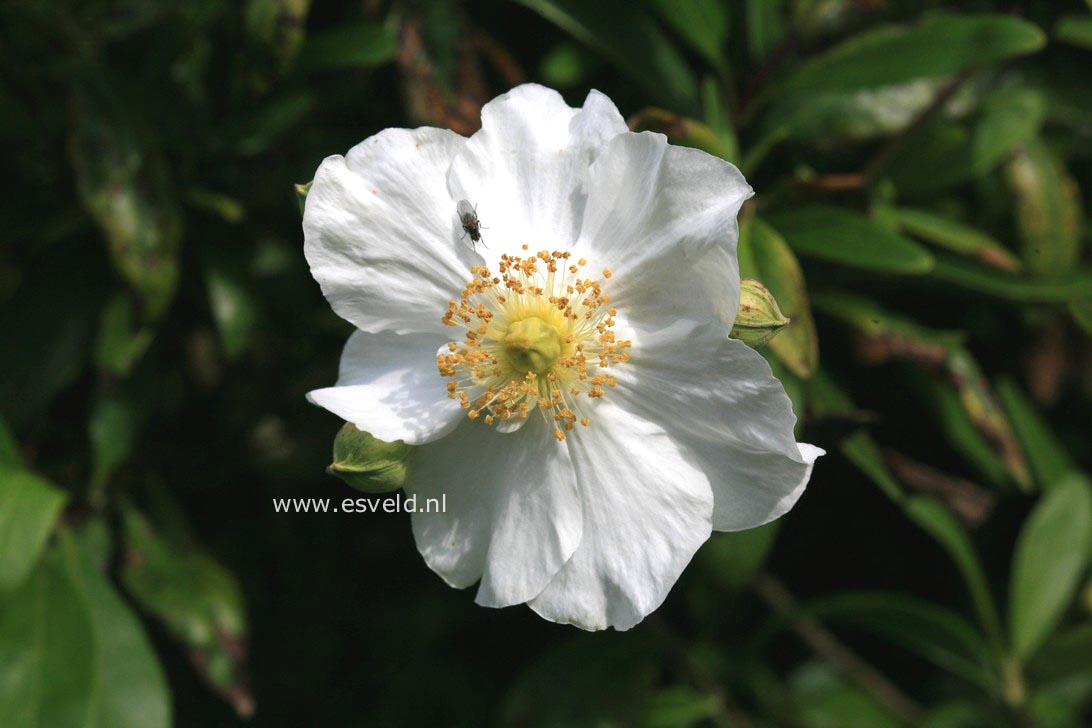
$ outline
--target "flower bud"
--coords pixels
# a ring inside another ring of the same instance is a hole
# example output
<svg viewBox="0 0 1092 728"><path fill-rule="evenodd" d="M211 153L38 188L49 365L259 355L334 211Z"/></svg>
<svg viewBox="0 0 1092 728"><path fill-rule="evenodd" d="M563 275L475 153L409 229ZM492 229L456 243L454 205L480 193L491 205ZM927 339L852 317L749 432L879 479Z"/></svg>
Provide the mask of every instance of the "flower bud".
<svg viewBox="0 0 1092 728"><path fill-rule="evenodd" d="M739 309L730 336L739 339L753 348L757 348L766 344L791 321L784 316L771 292L761 283L754 279L744 278L741 282L741 293Z"/></svg>
<svg viewBox="0 0 1092 728"><path fill-rule="evenodd" d="M346 423L336 436L333 449L333 461L326 471L340 478L352 487L367 493L383 493L397 490L404 482L406 474L406 462L413 449L400 440L395 442L384 442L358 429L351 423Z"/></svg>

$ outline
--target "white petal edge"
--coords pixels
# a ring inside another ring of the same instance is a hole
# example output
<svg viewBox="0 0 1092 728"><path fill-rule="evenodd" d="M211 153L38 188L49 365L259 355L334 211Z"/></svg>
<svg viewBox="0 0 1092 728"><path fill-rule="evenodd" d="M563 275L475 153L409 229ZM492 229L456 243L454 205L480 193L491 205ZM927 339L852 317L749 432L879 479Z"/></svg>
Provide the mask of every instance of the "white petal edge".
<svg viewBox="0 0 1092 728"><path fill-rule="evenodd" d="M364 332L390 330L400 333L444 330L440 320L450 299L456 298L470 276L470 267L485 262L466 241L459 241L462 231L446 182L451 162L467 140L449 130L422 128L412 130L387 129L358 144L345 157L331 156L320 165L306 199L304 217L305 255L313 274L334 311Z"/></svg>
<svg viewBox="0 0 1092 728"><path fill-rule="evenodd" d="M504 435L481 423L467 421L446 438L415 451L405 487L406 493L418 495L418 502L446 494L446 513L414 513L413 529L418 548L428 565L450 585L461 589L481 579L476 601L483 606L500 607L523 603L540 593L579 545L583 528L581 504L572 463L565 445L556 441L542 419L537 417L517 433Z"/></svg>
<svg viewBox="0 0 1092 728"><path fill-rule="evenodd" d="M607 401L600 401L592 412L592 425L578 430L567 440L577 474L584 514L583 538L578 549L541 594L528 603L535 612L550 621L571 624L587 630L630 629L660 605L697 549L710 536L713 499L708 480L660 426L624 411Z"/></svg>
<svg viewBox="0 0 1092 728"><path fill-rule="evenodd" d="M336 386L310 391L308 399L383 441L402 440L411 445L420 445L442 437L452 430L465 415L457 402L447 397L446 382L439 373L436 363L436 352L447 342L437 334L397 334L392 332L372 333L357 331L351 335L343 351Z"/></svg>
<svg viewBox="0 0 1092 728"><path fill-rule="evenodd" d="M630 361L612 370L619 383L614 393L620 406L663 426L679 444L693 455L709 478L714 496L713 530L734 531L756 527L782 516L793 506L804 491L816 459L825 452L818 447L796 442L793 431L796 420L789 397L763 357L744 343L725 336L722 322L698 324L681 322L654 332L635 332Z"/></svg>
<svg viewBox="0 0 1092 728"><path fill-rule="evenodd" d="M715 309L731 325L739 299L739 275L736 260L738 229L736 218L742 203L754 193L738 169L727 162L699 150L669 145L663 135L646 132L621 134L611 139L589 170L587 203L580 236L573 253L588 259L594 269L610 268L613 274L607 289L616 307L628 317L649 324L664 325L696 305ZM716 262L715 280L710 277L708 261ZM695 281L706 291L695 296Z"/></svg>
<svg viewBox="0 0 1092 728"><path fill-rule="evenodd" d="M482 129L473 135L452 163L449 184L452 199L465 199L477 207L486 248L481 252L495 264L502 253L518 255L525 243L531 251L569 249L578 236L584 208L586 171L608 139L628 130L619 112L607 96L592 90L581 109L570 108L556 91L534 84L523 84L487 103L482 110Z"/></svg>

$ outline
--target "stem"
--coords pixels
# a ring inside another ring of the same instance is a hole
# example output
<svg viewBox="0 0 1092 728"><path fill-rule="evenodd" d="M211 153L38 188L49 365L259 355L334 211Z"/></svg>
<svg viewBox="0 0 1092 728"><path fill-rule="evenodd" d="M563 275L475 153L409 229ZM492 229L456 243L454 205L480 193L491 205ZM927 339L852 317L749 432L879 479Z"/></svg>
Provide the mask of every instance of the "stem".
<svg viewBox="0 0 1092 728"><path fill-rule="evenodd" d="M787 620L791 628L802 641L844 675L855 682L881 704L906 724L917 725L923 714L923 709L907 696L886 677L843 643L818 620L800 611L797 600L779 580L768 574L761 574L755 579L754 590L774 611Z"/></svg>

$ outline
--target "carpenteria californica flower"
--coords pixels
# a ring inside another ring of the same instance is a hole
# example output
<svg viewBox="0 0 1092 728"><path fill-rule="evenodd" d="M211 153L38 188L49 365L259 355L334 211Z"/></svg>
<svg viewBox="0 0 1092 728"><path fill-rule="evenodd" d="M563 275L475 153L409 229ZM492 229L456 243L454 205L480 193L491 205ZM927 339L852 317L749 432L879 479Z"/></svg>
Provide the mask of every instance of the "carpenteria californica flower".
<svg viewBox="0 0 1092 728"><path fill-rule="evenodd" d="M672 146L658 133L630 133L612 101L594 90L576 110L551 89L525 84L491 101L482 111L482 130L468 138L440 128L389 129L322 163L307 197L304 223L306 260L333 309L356 327L343 352L337 385L310 393L310 400L381 439L416 445L404 489L423 498L446 494L447 511L413 515L415 542L429 566L455 588L479 583L476 602L493 608L524 603L547 619L588 629L631 628L659 605L710 531L750 529L783 515L800 497L820 449L794 441L791 403L761 355L728 336L740 299L736 215L752 191L735 166L697 150ZM463 224L474 208L481 240L469 238Z"/></svg>

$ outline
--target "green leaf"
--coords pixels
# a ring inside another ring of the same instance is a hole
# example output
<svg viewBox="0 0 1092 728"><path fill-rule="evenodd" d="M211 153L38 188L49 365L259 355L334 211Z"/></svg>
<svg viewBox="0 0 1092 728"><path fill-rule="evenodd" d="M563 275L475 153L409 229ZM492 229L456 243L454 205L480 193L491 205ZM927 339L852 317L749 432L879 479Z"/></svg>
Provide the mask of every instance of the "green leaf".
<svg viewBox="0 0 1092 728"><path fill-rule="evenodd" d="M1050 490L1059 485L1068 474L1076 470L1075 464L1025 394L1013 380L1004 377L997 382L997 393L1027 460L1036 481L1043 490Z"/></svg>
<svg viewBox="0 0 1092 728"><path fill-rule="evenodd" d="M1009 87L1001 90L991 96L984 106L973 135L972 164L977 173L984 174L993 170L997 165L1020 147L1034 139L1046 116L1046 101L1041 93L1031 88Z"/></svg>
<svg viewBox="0 0 1092 728"><path fill-rule="evenodd" d="M911 496L904 502L904 511L910 519L931 535L946 551L961 574L972 599L978 618L994 649L1000 651L1000 646L1004 643L1000 619L980 560L965 530L953 514L937 502L924 496Z"/></svg>
<svg viewBox="0 0 1092 728"><path fill-rule="evenodd" d="M1062 16L1055 25L1054 34L1058 40L1083 48L1092 50L1092 17L1085 16Z"/></svg>
<svg viewBox="0 0 1092 728"><path fill-rule="evenodd" d="M783 93L789 92L863 88L898 83L918 78L945 76L1039 50L1045 45L1045 35L1037 26L1015 17L1006 15L979 14L964 16L932 15L912 26L882 26L865 31L803 64L778 90Z"/></svg>
<svg viewBox="0 0 1092 728"><path fill-rule="evenodd" d="M294 188L299 207L300 216L304 215L306 199L313 184L313 180L304 184L295 184Z"/></svg>
<svg viewBox="0 0 1092 728"><path fill-rule="evenodd" d="M650 697L643 720L641 724L644 728L683 728L697 724L716 715L721 707L716 696L700 692L685 686L674 686L657 691Z"/></svg>
<svg viewBox="0 0 1092 728"><path fill-rule="evenodd" d="M0 592L11 590L19 586L32 570L56 523L67 497L65 493L41 477L16 465L1 465L0 470Z"/></svg>
<svg viewBox="0 0 1092 728"><path fill-rule="evenodd" d="M686 61L644 6L621 0L602 0L590 4L581 0L517 0L523 5L535 11L609 60L654 98L680 113L693 114L698 112L698 84Z"/></svg>
<svg viewBox="0 0 1092 728"><path fill-rule="evenodd" d="M304 39L304 30L311 0L249 0L246 10L246 27L249 41L255 46L262 49L275 59L280 70L288 69L294 61Z"/></svg>
<svg viewBox="0 0 1092 728"><path fill-rule="evenodd" d="M398 39L394 29L384 24L374 23L359 23L340 26L313 34L306 39L299 61L300 70L311 72L320 72L352 68L363 69L376 67L393 60L398 48Z"/></svg>
<svg viewBox="0 0 1092 728"><path fill-rule="evenodd" d="M798 377L810 378L819 364L818 337L811 311L802 270L792 250L776 230L761 220L755 219L741 225L738 253L741 276L755 279L763 283L774 296L783 313L791 322L768 345L781 362Z"/></svg>
<svg viewBox="0 0 1092 728"><path fill-rule="evenodd" d="M78 552L75 541L66 535L62 536L60 547L63 551L69 578L81 594L91 619L95 648L94 668L98 684L89 724L113 728L164 728L171 725L171 706L166 679L140 622L112 586L94 566L92 557Z"/></svg>
<svg viewBox="0 0 1092 728"><path fill-rule="evenodd" d="M336 436L333 448L333 461L326 471L340 478L352 487L367 493L384 493L399 489L405 481L408 460L414 449L400 440L390 443L382 441L358 429L351 423L345 423Z"/></svg>
<svg viewBox="0 0 1092 728"><path fill-rule="evenodd" d="M1092 620L1053 635L1042 644L1028 664L1027 671L1035 680L1042 682L1092 670Z"/></svg>
<svg viewBox="0 0 1092 728"><path fill-rule="evenodd" d="M784 0L747 0L746 7L746 23L748 46L751 59L755 61L760 61L766 58L769 54L782 39L785 33L783 28Z"/></svg>
<svg viewBox="0 0 1092 728"><path fill-rule="evenodd" d="M970 256L987 265L1006 271L1015 271L1021 267L1020 261L1000 243L987 234L953 219L923 209L900 208L893 211L896 221L902 230L931 243L964 255Z"/></svg>
<svg viewBox="0 0 1092 728"><path fill-rule="evenodd" d="M925 125L921 130L908 136L907 141L887 162L884 172L894 183L900 195L907 197L924 197L969 182L977 176L973 154L973 138L971 132L962 124L940 120Z"/></svg>
<svg viewBox="0 0 1092 728"><path fill-rule="evenodd" d="M897 234L853 211L827 206L813 205L771 214L767 219L797 253L853 267L887 273L918 274L929 272L934 264L933 256L921 245Z"/></svg>
<svg viewBox="0 0 1092 728"><path fill-rule="evenodd" d="M699 149L715 156L730 160L733 153L733 148L723 143L723 136L716 133L702 122L656 107L646 107L630 118L630 126L633 131L654 131L665 134L675 144Z"/></svg>
<svg viewBox="0 0 1092 728"><path fill-rule="evenodd" d="M1074 474L1045 494L1025 522L1017 542L1012 568L1010 598L1010 631L1013 647L1017 657L1025 659L1032 655L1056 626L1073 597L1092 556L1092 487L1087 479Z"/></svg>
<svg viewBox="0 0 1092 728"><path fill-rule="evenodd" d="M1071 273L1037 279L1022 278L952 257L937 259L932 275L937 279L978 292L1021 303L1065 303L1073 298L1092 295L1092 270L1084 269Z"/></svg>
<svg viewBox="0 0 1092 728"><path fill-rule="evenodd" d="M1085 332L1092 336L1092 296L1075 297L1070 300L1068 304L1069 311L1074 320L1083 328Z"/></svg>
<svg viewBox="0 0 1092 728"><path fill-rule="evenodd" d="M762 569L776 541L780 521L774 521L756 528L735 532L714 534L703 546L698 553L698 559L713 582L732 592L737 592L746 589Z"/></svg>
<svg viewBox="0 0 1092 728"><path fill-rule="evenodd" d="M221 347L226 358L230 361L235 361L251 347L259 319L259 311L257 298L250 289L241 271L214 253L214 259L206 267L205 274L210 307L216 325Z"/></svg>
<svg viewBox="0 0 1092 728"><path fill-rule="evenodd" d="M948 671L983 687L990 686L990 676L986 668L990 658L988 647L974 627L960 615L933 603L910 595L888 592L852 591L812 600L804 605L806 611L825 623L850 629L867 631L899 645Z"/></svg>
<svg viewBox="0 0 1092 728"><path fill-rule="evenodd" d="M58 553L54 551L16 593L0 596L0 725L24 728L81 728L90 724L97 686L94 627L82 596L71 580Z"/></svg>
<svg viewBox="0 0 1092 728"><path fill-rule="evenodd" d="M1038 275L1060 275L1071 271L1080 260L1083 211L1081 207L1080 193L1075 180L1067 171L1061 159L1041 141L1032 141L1016 154L1005 168L1006 178L1016 201L1016 219L1022 242L1022 254L1029 271Z"/></svg>
<svg viewBox="0 0 1092 728"><path fill-rule="evenodd" d="M141 295L149 319L158 318L171 302L180 277L179 265L183 216L166 168L153 150L140 146L138 134L125 114L124 102L112 93L110 85L103 81L78 85L72 95L73 136L70 148L79 194L84 206L99 225L106 239L115 267L124 279Z"/></svg>
<svg viewBox="0 0 1092 728"><path fill-rule="evenodd" d="M17 443L9 426L2 416L0 416L0 468L20 465L21 461L21 457Z"/></svg>
<svg viewBox="0 0 1092 728"><path fill-rule="evenodd" d="M99 494L92 499L98 500L111 474L129 458L135 445L138 433L137 413L129 400L117 393L100 396L95 403L88 421L88 434L91 446L92 462L90 489L93 494Z"/></svg>
<svg viewBox="0 0 1092 728"><path fill-rule="evenodd" d="M898 728L902 723L887 712L886 708L871 695L838 673L827 662L811 661L793 671L789 679L789 686L792 696L792 704L795 714L792 724L808 728L830 728L846 726L867 726L871 728Z"/></svg>
<svg viewBox="0 0 1092 728"><path fill-rule="evenodd" d="M208 555L192 547L168 542L156 532L146 518L132 507L125 506L122 515L125 544L125 558L121 572L122 583L140 607L162 621L173 638L182 643L204 679L232 705L240 716L245 717L253 713L253 702L246 690L243 673L246 650L247 625L242 593L233 576Z"/></svg>
<svg viewBox="0 0 1092 728"><path fill-rule="evenodd" d="M94 349L94 362L100 370L119 376L126 376L140 360L153 340L155 333L151 327L139 325L131 297L122 291L113 296L103 308L99 323L99 327Z"/></svg>
<svg viewBox="0 0 1092 728"><path fill-rule="evenodd" d="M713 67L722 67L724 63L723 49L728 30L728 8L717 0L691 0L681 3L670 0L647 0L665 22L683 39L706 59Z"/></svg>
<svg viewBox="0 0 1092 728"><path fill-rule="evenodd" d="M737 134L731 119L728 107L723 97L717 80L711 76L707 76L703 81L701 86L702 102L705 123L718 140L718 145L722 152L722 158L734 163L738 164L741 159Z"/></svg>

